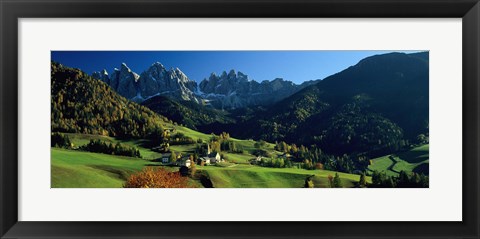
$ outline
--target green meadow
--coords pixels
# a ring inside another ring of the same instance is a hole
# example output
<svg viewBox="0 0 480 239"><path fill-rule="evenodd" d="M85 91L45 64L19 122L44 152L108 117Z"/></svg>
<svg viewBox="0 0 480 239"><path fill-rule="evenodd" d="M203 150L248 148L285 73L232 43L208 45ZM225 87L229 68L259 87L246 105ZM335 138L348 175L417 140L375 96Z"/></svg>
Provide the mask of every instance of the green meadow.
<svg viewBox="0 0 480 239"><path fill-rule="evenodd" d="M147 141L135 139L133 140L123 140L117 139L113 137L97 135L85 134L81 134L65 133L65 135L68 135L71 141L75 147L78 147L89 143L90 140L99 140L112 143L119 143L131 146L138 148L141 154L143 159L155 159L162 156L161 154L144 147L143 148L143 144Z"/></svg>
<svg viewBox="0 0 480 239"><path fill-rule="evenodd" d="M407 151L389 155L377 158L371 160L371 165L367 168L371 171L375 171L384 172L390 176L398 176L400 171L413 172L427 174L428 176L429 158L429 145L425 144L411 149Z"/></svg>
<svg viewBox="0 0 480 239"><path fill-rule="evenodd" d="M304 186L305 177L314 175L313 180L315 187L326 188L324 187L329 187L328 177L329 175L334 176L336 172L325 170L309 170L290 168L274 168L260 167L248 165L233 165L235 166L223 167L208 166L198 167L198 169L206 172L212 182L214 187L227 188L300 188ZM355 183L359 181L360 176L352 174L338 173L341 179L344 187L353 187ZM367 182L371 182L370 177L367 177Z"/></svg>
<svg viewBox="0 0 480 239"><path fill-rule="evenodd" d="M51 186L54 188L78 188L82 187L91 188L115 188L122 187L129 175L140 170L144 167L152 163L146 160L102 154L69 150L55 148L51 148Z"/></svg>
<svg viewBox="0 0 480 239"><path fill-rule="evenodd" d="M67 134L76 148L92 140L98 139L114 143L118 142L137 147L141 152L143 159L71 150L56 148L51 148L51 188L119 188L123 186L130 174L140 171L145 167L163 167L161 163L152 160L161 156L161 154L142 147L142 141L126 141L104 136L77 134ZM324 170L308 170L292 168L272 168L250 165L249 160L255 156L247 154L224 153L229 161L217 165L203 166L196 166L197 172L207 177L215 188L303 188L305 178L314 174L313 180L315 187L329 187L328 176L334 176L336 172ZM359 175L339 173L344 187L352 187L359 179ZM175 145L170 148L177 152L187 153L193 151L193 145ZM254 141L235 140L247 149L254 148ZM199 179L191 179L191 185L195 187L203 187ZM196 136L208 139L208 135L197 133ZM173 171L177 171L179 167L164 167ZM268 144L269 149L273 151L273 146ZM371 178L367 176L367 182L370 182Z"/></svg>

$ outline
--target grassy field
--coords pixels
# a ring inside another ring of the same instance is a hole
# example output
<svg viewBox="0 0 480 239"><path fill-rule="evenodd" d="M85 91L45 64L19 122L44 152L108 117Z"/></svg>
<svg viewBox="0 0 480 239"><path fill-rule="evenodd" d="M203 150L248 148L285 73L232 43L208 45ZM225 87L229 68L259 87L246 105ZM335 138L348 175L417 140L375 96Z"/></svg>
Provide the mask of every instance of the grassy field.
<svg viewBox="0 0 480 239"><path fill-rule="evenodd" d="M97 135L85 134L81 134L65 133L63 134L68 135L71 141L76 147L88 144L90 140L99 140L114 143L120 142L119 143L135 147L139 149L142 158L147 159L155 159L161 157L161 154L159 153L143 147L145 140L123 140L117 139L113 137Z"/></svg>
<svg viewBox="0 0 480 239"><path fill-rule="evenodd" d="M54 148L51 149L51 188L121 188L130 174L141 170L147 166L160 166L160 163L152 162L148 160L77 151ZM328 187L328 175L334 176L335 172L323 170L308 170L288 168L268 168L242 164L226 163L222 167L214 166L197 166L197 169L206 173L212 182L214 187L225 188L302 188L306 177L310 175L314 175L313 180L316 187ZM354 182L358 182L360 176L349 174L339 173L345 187L352 187ZM201 187L201 184L197 181L192 180L192 185L196 187ZM171 166L170 170L175 171L179 169ZM366 181L370 181L369 177Z"/></svg>
<svg viewBox="0 0 480 239"><path fill-rule="evenodd" d="M212 136L211 135L202 133L185 127L179 126L175 126L176 131L180 133L182 133L194 139L194 140L201 139L206 142L210 140ZM250 151L248 152L255 150L254 146L255 142L254 140L243 140L232 138L230 139L236 143L237 147L241 147L246 151ZM274 149L274 144L270 143L267 143L264 148L265 149L271 151L275 150Z"/></svg>
<svg viewBox="0 0 480 239"><path fill-rule="evenodd" d="M101 139L100 140L114 143L118 142L137 147L140 151L143 159L125 157L54 148L51 149L52 188L77 188L81 187L92 188L115 188L122 187L129 175L139 171L148 166L160 166L161 163L150 161L162 155L143 147L144 143L142 140L120 140L113 137L81 134L67 134L74 145L78 147L86 144L91 140ZM334 176L335 172L323 170L309 170L289 168L269 168L250 165L248 161L255 157L249 154L242 154L224 153L228 161L217 166L197 166L197 170L207 175L214 187L225 188L303 188L305 178L314 174L313 180L316 187L328 187L328 175ZM211 136L178 126L176 126L177 131L196 139L200 138L207 141ZM345 187L352 187L359 179L359 175L339 173ZM232 139L247 152L255 150L255 141ZM195 145L171 145L171 150L187 154L193 152ZM273 144L267 144L264 148L274 153ZM192 186L201 187L200 181L191 180ZM167 167L171 170L178 170L178 167ZM368 176L367 181L371 181Z"/></svg>
<svg viewBox="0 0 480 239"><path fill-rule="evenodd" d="M127 178L131 173L142 170L142 168L148 165L156 164L143 159L139 159L101 154L68 150L53 148L51 150L51 187L56 188L77 188L81 187L90 188L113 188L122 187Z"/></svg>
<svg viewBox="0 0 480 239"><path fill-rule="evenodd" d="M51 150L51 188L119 188L123 186L130 174L140 171L145 167L162 167L160 163L142 159L101 154L53 148ZM200 183L196 180L189 179L189 184L193 187L202 187ZM178 167L164 167L170 171L178 171Z"/></svg>
<svg viewBox="0 0 480 239"><path fill-rule="evenodd" d="M214 187L219 188L302 188L305 180L307 176L314 175L313 179L315 187L328 187L328 175L334 176L335 172L324 170L309 170L289 168L270 168L247 165L235 165L228 167L221 167L209 166L197 167L198 170L205 171L209 177ZM355 182L358 182L360 176L351 174L339 173L341 179L344 187L353 187ZM371 178L367 176L367 182L371 182Z"/></svg>
<svg viewBox="0 0 480 239"><path fill-rule="evenodd" d="M229 153L225 153L225 155L227 158L229 162L240 164L250 164L250 162L249 161L254 158L256 157L251 155L237 154Z"/></svg>
<svg viewBox="0 0 480 239"><path fill-rule="evenodd" d="M388 155L381 157L372 159L372 164L367 168L371 171L376 170L380 172L386 172L387 175L393 176L397 176L399 172L402 171L421 173L428 175L429 167L429 144L425 145L419 146L407 151L395 154Z"/></svg>

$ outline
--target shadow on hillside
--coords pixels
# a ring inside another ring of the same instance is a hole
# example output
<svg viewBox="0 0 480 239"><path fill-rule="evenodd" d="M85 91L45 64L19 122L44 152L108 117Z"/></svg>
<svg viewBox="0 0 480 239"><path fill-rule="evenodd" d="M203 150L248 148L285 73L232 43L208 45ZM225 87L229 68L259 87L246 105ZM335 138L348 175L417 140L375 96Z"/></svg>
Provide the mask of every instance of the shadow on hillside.
<svg viewBox="0 0 480 239"><path fill-rule="evenodd" d="M415 150L403 152L396 154L391 154L409 163L418 163L426 160L430 158L429 157L428 151Z"/></svg>
<svg viewBox="0 0 480 239"><path fill-rule="evenodd" d="M412 170L414 172L419 174L423 174L428 176L429 174L429 163L423 163L419 165Z"/></svg>
<svg viewBox="0 0 480 239"><path fill-rule="evenodd" d="M127 180L131 172L129 172L115 168L110 166L104 165L88 165L89 167L100 170L108 172L117 176L118 178L123 180Z"/></svg>
<svg viewBox="0 0 480 239"><path fill-rule="evenodd" d="M152 144L150 140L144 139L140 139L138 140L134 140L134 142L133 143L138 146L141 147L148 149L150 149ZM130 139L119 139L120 142L124 144L127 144L132 142L132 140Z"/></svg>

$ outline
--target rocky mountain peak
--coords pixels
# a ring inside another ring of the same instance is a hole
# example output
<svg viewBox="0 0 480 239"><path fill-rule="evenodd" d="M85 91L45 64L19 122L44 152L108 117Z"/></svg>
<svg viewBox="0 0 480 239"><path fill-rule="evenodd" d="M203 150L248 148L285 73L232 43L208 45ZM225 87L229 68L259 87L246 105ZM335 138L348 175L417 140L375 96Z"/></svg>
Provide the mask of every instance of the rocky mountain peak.
<svg viewBox="0 0 480 239"><path fill-rule="evenodd" d="M237 76L239 79L243 79L248 80L248 75L245 74L239 71L238 70Z"/></svg>
<svg viewBox="0 0 480 239"><path fill-rule="evenodd" d="M167 70L164 65L159 62L153 62L148 69L144 71L139 75L131 70L126 63L121 63L119 69L116 67L110 75L105 69L100 72L94 72L92 76L103 81L109 85L121 95L129 99L139 102L143 101L153 96L162 95L175 99L198 102L204 99L208 100L215 107L225 109L239 108L252 105L269 104L289 96L304 87L294 84L281 78L277 78L271 81L263 81L262 83L249 79L248 75L234 69L228 71L224 71L219 75L213 72L198 84L192 80L178 67Z"/></svg>
<svg viewBox="0 0 480 239"><path fill-rule="evenodd" d="M103 70L99 72L100 71L96 71L92 73L92 77L96 78L108 84L110 84L110 78L108 73L105 68L104 70L103 68Z"/></svg>
<svg viewBox="0 0 480 239"><path fill-rule="evenodd" d="M177 79L181 81L182 82L186 83L191 80L186 76L186 74L182 72L179 68L175 68L174 70L173 68L169 71L172 79Z"/></svg>
<svg viewBox="0 0 480 239"><path fill-rule="evenodd" d="M167 71L165 67L159 62L155 62L146 70L139 75L131 70L126 63L121 63L120 69L116 68L113 71L107 82L105 76L108 77L108 73L96 72L92 74L93 77L102 80L108 84L121 95L129 99L139 102L156 95L166 95L174 98L199 102L199 98L193 93L197 91L197 83L191 80L178 68L172 68Z"/></svg>
<svg viewBox="0 0 480 239"><path fill-rule="evenodd" d="M277 78L271 81L266 80L261 83L249 79L247 75L239 71L238 72L232 69L228 73L224 71L219 75L212 73L209 78L200 82L199 87L200 90L211 103L218 108L239 108L252 105L269 104L289 96L304 87L296 85L290 81L286 81L281 78Z"/></svg>
<svg viewBox="0 0 480 239"><path fill-rule="evenodd" d="M227 74L228 79L236 79L237 77L237 73L236 75L235 69L234 71L233 69L229 71L228 76Z"/></svg>
<svg viewBox="0 0 480 239"><path fill-rule="evenodd" d="M166 68L163 66L164 65L159 62L155 62L150 66L157 66L155 67Z"/></svg>

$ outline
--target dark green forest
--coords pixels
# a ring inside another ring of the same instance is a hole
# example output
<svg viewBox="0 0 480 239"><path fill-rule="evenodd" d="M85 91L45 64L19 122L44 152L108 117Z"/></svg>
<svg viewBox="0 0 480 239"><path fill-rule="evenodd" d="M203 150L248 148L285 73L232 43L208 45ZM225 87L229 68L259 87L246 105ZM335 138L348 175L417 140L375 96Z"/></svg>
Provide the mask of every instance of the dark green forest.
<svg viewBox="0 0 480 239"><path fill-rule="evenodd" d="M210 124L216 122L224 124L235 122L225 114L227 113L213 108L204 106L205 105L189 101L176 101L164 96L156 96L143 101L142 105L147 107L158 114L166 116L173 121L192 129L197 129L197 126Z"/></svg>
<svg viewBox="0 0 480 239"><path fill-rule="evenodd" d="M233 137L260 139L272 142L279 141L307 145L316 145L322 148L325 152L337 155L350 154L364 154L372 157L396 151L407 145L414 143L419 135L428 135L429 107L429 95L428 52L410 54L394 53L374 56L364 59L354 66L324 79L269 107L259 107L251 109L243 109L241 114L236 115L233 111L231 117L237 119L235 124L214 123L197 127L202 131L218 133L225 131L230 133Z"/></svg>

